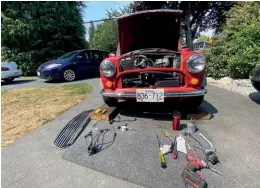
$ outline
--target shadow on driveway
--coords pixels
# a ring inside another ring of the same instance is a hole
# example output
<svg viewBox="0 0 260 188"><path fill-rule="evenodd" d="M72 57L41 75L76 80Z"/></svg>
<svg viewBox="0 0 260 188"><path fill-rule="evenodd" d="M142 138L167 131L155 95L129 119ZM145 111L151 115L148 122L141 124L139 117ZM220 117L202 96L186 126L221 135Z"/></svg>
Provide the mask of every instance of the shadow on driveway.
<svg viewBox="0 0 260 188"><path fill-rule="evenodd" d="M205 100L204 100L200 107L196 109L191 109L182 105L182 103L170 102L172 103L139 103L131 101L126 101L119 103L120 109L121 107L121 115L130 117L149 118L155 120L171 121L172 119L172 112L177 111L181 112L183 118L186 118L188 112L189 113L197 113L198 111L207 112L212 114L212 119L214 116L214 114L218 113L218 110L211 104Z"/></svg>
<svg viewBox="0 0 260 188"><path fill-rule="evenodd" d="M91 75L87 77L82 77L75 80L71 82L70 83L76 82L75 83L79 81L82 81L94 78L99 78L100 77L99 73L98 75L94 74L96 75ZM43 82L47 83L54 84L65 83L69 83L61 79L59 80L46 80Z"/></svg>
<svg viewBox="0 0 260 188"><path fill-rule="evenodd" d="M24 80L14 80L13 82L9 83L7 83L3 81L0 83L3 85L11 85L22 84L32 82L38 80L36 79L26 79Z"/></svg>
<svg viewBox="0 0 260 188"><path fill-rule="evenodd" d="M254 92L249 94L249 98L257 104L260 105L260 92Z"/></svg>

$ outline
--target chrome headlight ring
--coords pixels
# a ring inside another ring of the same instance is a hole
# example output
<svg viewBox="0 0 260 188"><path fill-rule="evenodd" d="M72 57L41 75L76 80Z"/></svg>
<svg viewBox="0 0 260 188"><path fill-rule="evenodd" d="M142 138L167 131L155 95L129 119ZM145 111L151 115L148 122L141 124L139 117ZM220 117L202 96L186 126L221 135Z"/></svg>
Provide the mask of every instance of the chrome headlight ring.
<svg viewBox="0 0 260 188"><path fill-rule="evenodd" d="M100 68L100 72L106 77L111 77L115 75L116 71L116 67L114 63L110 60L105 60L101 63Z"/></svg>
<svg viewBox="0 0 260 188"><path fill-rule="evenodd" d="M200 54L194 54L192 55L188 58L186 62L187 64L188 71L192 73L198 73L204 70L206 66L206 60L204 56Z"/></svg>

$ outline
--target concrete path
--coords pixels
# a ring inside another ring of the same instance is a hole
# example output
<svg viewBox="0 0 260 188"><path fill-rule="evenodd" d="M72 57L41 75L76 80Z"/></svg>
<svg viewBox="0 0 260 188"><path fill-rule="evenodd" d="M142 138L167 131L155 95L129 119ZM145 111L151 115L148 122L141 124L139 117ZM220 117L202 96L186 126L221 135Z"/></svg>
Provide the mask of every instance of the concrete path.
<svg viewBox="0 0 260 188"><path fill-rule="evenodd" d="M136 188L141 187L136 185L104 174L72 163L62 159L61 155L64 151L55 149L53 143L57 135L67 122L84 110L94 108L103 102L100 96L98 87L96 87L99 83L99 79L92 79L87 81L94 86L95 86L92 94L84 101L64 113L55 120L47 123L38 129L28 134L2 150L2 188L8 187L13 188L41 188L55 188L60 187L67 188L78 187L97 188L101 187L108 188L123 188L121 187L130 188Z"/></svg>
<svg viewBox="0 0 260 188"><path fill-rule="evenodd" d="M105 187L111 187L115 188L119 187L132 188L140 186L127 182L69 162L62 159L61 156L64 151L53 148L53 142L56 136L66 123L79 113L87 109L94 108L98 105L102 104L102 100L100 97L98 87L93 87L95 88L91 96L83 102L64 113L55 120L47 123L40 128L28 134L2 150L2 187L15 187L19 188L36 187L62 187L66 188L75 187L86 187L90 188ZM205 135L212 139L220 155L220 159L225 162L227 168L233 172L232 176L228 175L225 182L230 182L228 185L223 183L223 187L259 187L258 179L260 176L260 142L259 138L260 130L259 124L260 120L260 105L243 96L221 89L211 86L208 87L209 92L206 96L206 101L212 105L215 116L212 120L200 122L200 126L205 134ZM87 82L96 86L100 83L98 79L91 79Z"/></svg>
<svg viewBox="0 0 260 188"><path fill-rule="evenodd" d="M29 88L46 87L63 85L79 83L84 82L88 82L92 80L96 80L96 78L88 78L79 80L72 82L58 82L48 81L41 79L40 79L37 77L23 77L19 78L16 78L12 83L8 84L3 81L1 83L1 90L9 90L16 89Z"/></svg>

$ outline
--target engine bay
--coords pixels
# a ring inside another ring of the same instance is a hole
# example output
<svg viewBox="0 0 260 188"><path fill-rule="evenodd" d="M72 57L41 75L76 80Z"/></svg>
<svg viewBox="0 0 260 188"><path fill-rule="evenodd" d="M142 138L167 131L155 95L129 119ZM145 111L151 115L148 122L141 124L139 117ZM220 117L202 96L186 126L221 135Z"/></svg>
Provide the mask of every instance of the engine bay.
<svg viewBox="0 0 260 188"><path fill-rule="evenodd" d="M158 68L162 68L162 71L149 71L133 73L126 74L122 76L122 82L123 88L132 88L147 87L151 88L162 87L178 87L184 85L184 80L180 73L172 71L163 71L163 68L180 68L181 63L179 55L160 55L155 54L151 55L136 55L132 57L127 57L120 60L120 71L131 70L135 69Z"/></svg>
<svg viewBox="0 0 260 188"><path fill-rule="evenodd" d="M132 57L126 57L121 59L120 62L120 71L122 71L134 69L155 68L160 68L158 67L165 68L180 68L181 61L180 60L180 56L179 54L169 55L160 55L152 54L150 55L135 55Z"/></svg>

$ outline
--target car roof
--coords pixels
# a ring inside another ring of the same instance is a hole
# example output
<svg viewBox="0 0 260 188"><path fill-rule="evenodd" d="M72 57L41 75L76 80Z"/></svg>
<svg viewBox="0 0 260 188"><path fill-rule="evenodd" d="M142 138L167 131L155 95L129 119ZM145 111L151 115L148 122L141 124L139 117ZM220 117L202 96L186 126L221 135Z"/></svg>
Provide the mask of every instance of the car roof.
<svg viewBox="0 0 260 188"><path fill-rule="evenodd" d="M88 49L76 50L79 52L87 50L88 51L93 51L91 50L95 51L93 50L98 51L110 53L107 51L99 49L91 48L92 49Z"/></svg>

